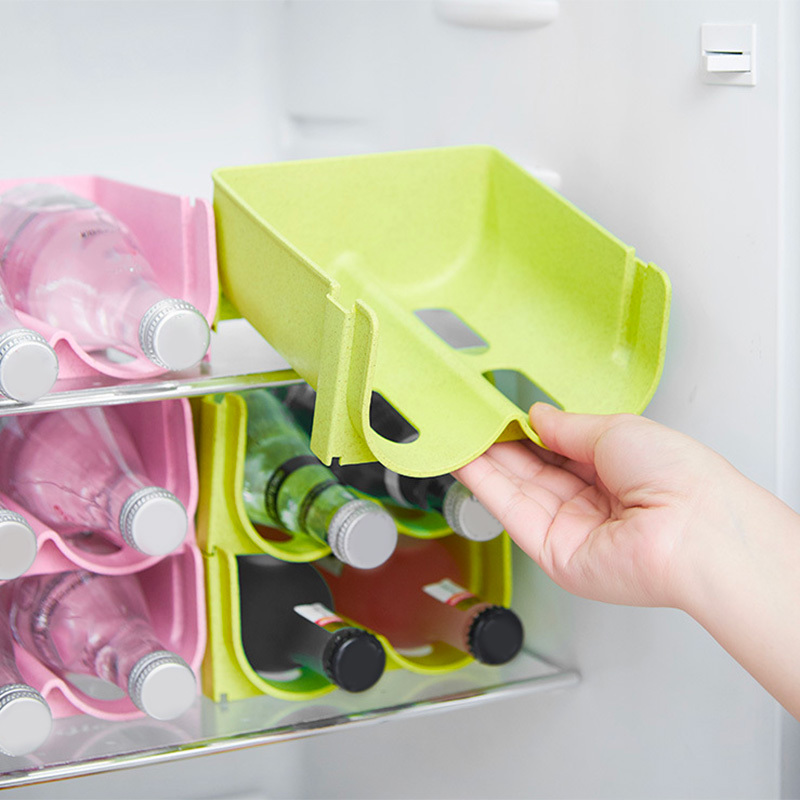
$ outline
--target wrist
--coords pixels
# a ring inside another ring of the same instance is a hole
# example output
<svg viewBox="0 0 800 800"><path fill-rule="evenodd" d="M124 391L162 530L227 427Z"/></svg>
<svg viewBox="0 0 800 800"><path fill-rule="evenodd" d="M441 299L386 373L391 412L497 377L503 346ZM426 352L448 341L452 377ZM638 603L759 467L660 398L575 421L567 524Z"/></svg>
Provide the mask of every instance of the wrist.
<svg viewBox="0 0 800 800"><path fill-rule="evenodd" d="M769 584L771 574L792 549L785 538L800 535L800 517L774 495L746 478L726 462L727 475L707 491L695 519L687 526L681 558L680 576L676 606L688 613L707 628L713 628L719 618L738 613L742 607L756 601L749 593L763 593L763 587Z"/></svg>

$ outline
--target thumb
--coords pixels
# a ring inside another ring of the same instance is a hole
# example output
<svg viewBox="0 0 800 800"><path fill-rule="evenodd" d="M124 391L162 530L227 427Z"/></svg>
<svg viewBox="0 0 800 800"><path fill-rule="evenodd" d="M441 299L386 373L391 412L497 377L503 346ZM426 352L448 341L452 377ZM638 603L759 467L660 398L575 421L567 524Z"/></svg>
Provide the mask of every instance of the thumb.
<svg viewBox="0 0 800 800"><path fill-rule="evenodd" d="M531 425L546 447L578 463L594 464L597 445L604 434L630 416L621 414L611 415L597 415L568 413L542 401L531 406L530 413Z"/></svg>

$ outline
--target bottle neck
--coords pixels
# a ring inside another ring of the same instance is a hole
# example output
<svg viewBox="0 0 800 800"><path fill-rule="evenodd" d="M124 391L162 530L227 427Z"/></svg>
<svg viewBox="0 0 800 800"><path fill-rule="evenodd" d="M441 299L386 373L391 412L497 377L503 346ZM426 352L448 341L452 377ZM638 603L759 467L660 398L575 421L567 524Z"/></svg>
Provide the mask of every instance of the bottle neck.
<svg viewBox="0 0 800 800"><path fill-rule="evenodd" d="M442 511L445 497L449 488L455 483L455 479L450 475L446 475L429 478L414 478L402 476L387 470L387 487L391 486L397 496L403 498L408 505L418 507L424 510Z"/></svg>
<svg viewBox="0 0 800 800"><path fill-rule="evenodd" d="M117 343L136 353L145 353L140 336L142 321L149 310L159 303L170 298L158 286L145 278L140 278L120 299L119 305L109 322L108 329L109 334L105 339L106 346L113 346Z"/></svg>
<svg viewBox="0 0 800 800"><path fill-rule="evenodd" d="M120 472L116 481L109 486L107 493L107 506L108 526L104 533L112 536L116 543L127 544L120 525L122 510L129 498L135 493L149 485L137 474L129 470L125 470Z"/></svg>
<svg viewBox="0 0 800 800"><path fill-rule="evenodd" d="M0 686L23 683L14 655L13 641L6 609L0 609L0 649Z"/></svg>
<svg viewBox="0 0 800 800"><path fill-rule="evenodd" d="M0 337L8 333L13 330L23 329L24 327L18 318L6 296L3 285L0 282Z"/></svg>
<svg viewBox="0 0 800 800"><path fill-rule="evenodd" d="M372 496L397 506L417 508L424 510L442 511L446 493L455 480L452 476L446 475L429 478L414 478L398 474L375 462L365 464L340 466L335 464L331 469L342 482Z"/></svg>
<svg viewBox="0 0 800 800"><path fill-rule="evenodd" d="M338 511L345 505L357 499L346 487L332 479L318 483L306 493L303 499L299 515L302 530L317 539L323 541L328 541L331 522Z"/></svg>
<svg viewBox="0 0 800 800"><path fill-rule="evenodd" d="M469 632L475 618L492 605L462 587L447 579L421 587L420 621L428 642L442 641L463 652L469 652Z"/></svg>
<svg viewBox="0 0 800 800"><path fill-rule="evenodd" d="M164 650L147 621L140 618L125 621L119 632L96 652L94 662L94 671L97 677L110 682L127 692L130 673L139 661L150 654Z"/></svg>
<svg viewBox="0 0 800 800"><path fill-rule="evenodd" d="M326 674L325 663L331 647L335 645L336 631L350 627L327 607L319 603L296 606L292 611L298 618L295 622L295 634L292 638L290 648L292 661L299 666L303 666L331 680L331 676Z"/></svg>
<svg viewBox="0 0 800 800"><path fill-rule="evenodd" d="M265 443L247 453L243 489L245 511L253 522L281 527L290 531L303 532L323 543L327 543L330 524L337 511L345 504L356 499L310 451L299 451L290 441L272 441L273 447L267 448Z"/></svg>

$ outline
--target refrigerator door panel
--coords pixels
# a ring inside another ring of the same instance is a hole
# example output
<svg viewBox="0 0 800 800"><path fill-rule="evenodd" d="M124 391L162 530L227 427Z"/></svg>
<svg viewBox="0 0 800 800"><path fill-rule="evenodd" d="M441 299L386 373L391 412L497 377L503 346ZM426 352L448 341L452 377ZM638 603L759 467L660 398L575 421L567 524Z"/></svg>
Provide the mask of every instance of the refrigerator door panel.
<svg viewBox="0 0 800 800"><path fill-rule="evenodd" d="M545 26L523 30L454 26L412 4L402 12L402 44L375 22L392 88L372 106L364 127L384 131L380 149L477 142L493 143L533 170L555 176L560 192L668 272L674 289L667 361L661 384L646 414L706 442L751 477L798 507L798 415L794 391L798 382L797 291L798 245L791 221L798 194L796 93L800 73L794 43L800 30L795 3L560 0L557 16ZM325 766L306 775L307 796L593 796L779 796L797 785L797 760L781 755L797 737L797 724L689 618L676 611L611 607L568 597L518 553L513 606L523 612L531 646L555 660L579 666L584 681L572 692L474 710L459 725L446 718L380 728L368 736L358 731L303 743L309 762ZM757 32L755 86L709 84L701 46L702 25L728 22L754 24ZM346 752L382 760L383 770L354 782L345 764ZM311 157L313 148L293 139L285 155ZM402 51L416 54L406 71ZM307 26L316 25L303 2Z"/></svg>

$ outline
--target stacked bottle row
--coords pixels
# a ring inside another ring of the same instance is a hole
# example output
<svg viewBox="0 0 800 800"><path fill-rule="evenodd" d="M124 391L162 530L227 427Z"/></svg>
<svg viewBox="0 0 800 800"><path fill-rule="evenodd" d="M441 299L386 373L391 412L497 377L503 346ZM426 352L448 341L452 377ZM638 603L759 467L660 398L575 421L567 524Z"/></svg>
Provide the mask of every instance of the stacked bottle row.
<svg viewBox="0 0 800 800"><path fill-rule="evenodd" d="M215 313L217 288L213 219L209 205L101 179L71 178L50 182L0 181L0 392L18 402L33 402L51 389L57 377L70 378L98 371L121 379L189 368L203 359L210 341L209 322Z"/></svg>
<svg viewBox="0 0 800 800"><path fill-rule="evenodd" d="M196 697L196 674L205 644L205 614L201 558L195 542L193 521L197 498L197 477L189 401L176 400L104 408L83 408L0 418L0 487L7 517L0 527L0 562L5 580L0 587L0 661L5 667L0 679L0 750L16 756L30 751L45 738L51 719L81 712L108 719L126 719L144 714L164 720L183 713Z"/></svg>
<svg viewBox="0 0 800 800"><path fill-rule="evenodd" d="M313 390L298 385L281 390L255 390L235 395L208 397L198 403L201 489L197 536L206 555L209 645L204 664L204 691L214 699L236 699L266 692L283 698L306 699L338 687L357 692L372 686L386 669L401 667L422 673L447 671L477 660L487 664L505 663L519 651L523 636L522 624L510 608L510 549L499 523L450 475L418 480L392 474L378 464L326 468L310 451L309 433L313 411Z"/></svg>
<svg viewBox="0 0 800 800"><path fill-rule="evenodd" d="M28 571L51 572L76 566L101 573L116 574L141 568L180 548L189 535L191 516L197 493L192 424L188 401L177 400L101 408L79 408L51 412L0 417L0 503L3 507L0 525L0 578L10 580Z"/></svg>

